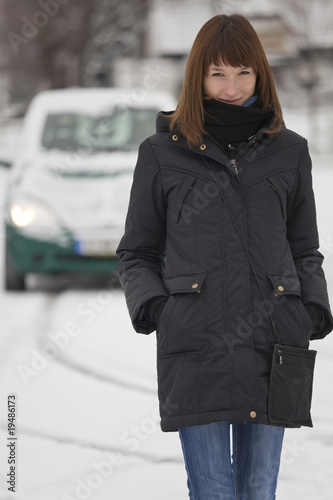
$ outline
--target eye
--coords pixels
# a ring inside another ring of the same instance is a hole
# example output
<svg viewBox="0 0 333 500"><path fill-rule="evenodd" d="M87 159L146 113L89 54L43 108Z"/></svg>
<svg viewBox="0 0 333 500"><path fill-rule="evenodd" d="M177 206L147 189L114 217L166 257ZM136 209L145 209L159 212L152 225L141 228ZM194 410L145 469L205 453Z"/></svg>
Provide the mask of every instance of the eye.
<svg viewBox="0 0 333 500"><path fill-rule="evenodd" d="M224 76L223 73L213 73L212 75L213 77L217 77Z"/></svg>
<svg viewBox="0 0 333 500"><path fill-rule="evenodd" d="M249 75L250 73L250 71L246 70L244 70L240 72L240 75Z"/></svg>

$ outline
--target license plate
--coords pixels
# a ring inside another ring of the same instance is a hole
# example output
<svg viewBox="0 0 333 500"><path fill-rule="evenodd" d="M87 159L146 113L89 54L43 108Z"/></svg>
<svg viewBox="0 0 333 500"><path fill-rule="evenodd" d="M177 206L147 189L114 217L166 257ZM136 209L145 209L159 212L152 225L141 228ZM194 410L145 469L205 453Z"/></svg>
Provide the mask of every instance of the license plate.
<svg viewBox="0 0 333 500"><path fill-rule="evenodd" d="M110 240L101 240L95 239L97 240L88 240L80 241L78 240L74 242L74 251L76 255L89 256L97 256L101 257L108 256L116 256L116 250L118 246L119 242L117 242Z"/></svg>

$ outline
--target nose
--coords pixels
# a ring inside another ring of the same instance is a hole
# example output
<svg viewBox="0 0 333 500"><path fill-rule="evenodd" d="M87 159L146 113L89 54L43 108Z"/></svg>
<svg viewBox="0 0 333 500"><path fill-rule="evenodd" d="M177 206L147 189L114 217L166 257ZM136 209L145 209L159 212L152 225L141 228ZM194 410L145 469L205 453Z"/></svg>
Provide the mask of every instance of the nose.
<svg viewBox="0 0 333 500"><path fill-rule="evenodd" d="M237 89L234 80L231 80L231 79L226 82L224 90L225 94L229 97L233 97L236 96L237 92Z"/></svg>

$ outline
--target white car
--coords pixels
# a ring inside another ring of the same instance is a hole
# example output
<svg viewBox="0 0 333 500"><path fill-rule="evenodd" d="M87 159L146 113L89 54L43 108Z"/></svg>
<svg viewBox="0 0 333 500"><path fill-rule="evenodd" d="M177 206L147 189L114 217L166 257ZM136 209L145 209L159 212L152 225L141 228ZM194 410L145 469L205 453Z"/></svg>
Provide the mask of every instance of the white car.
<svg viewBox="0 0 333 500"><path fill-rule="evenodd" d="M6 290L25 289L25 277L26 273L93 272L114 272L117 262L115 251L123 232L134 168L136 163L138 146L145 138L155 132L155 122L157 111L174 109L176 104L173 96L164 92L148 92L143 89L124 90L111 88L95 89L74 89L43 91L33 99L24 121L22 138L17 145L18 155L12 167L5 212L6 254Z"/></svg>

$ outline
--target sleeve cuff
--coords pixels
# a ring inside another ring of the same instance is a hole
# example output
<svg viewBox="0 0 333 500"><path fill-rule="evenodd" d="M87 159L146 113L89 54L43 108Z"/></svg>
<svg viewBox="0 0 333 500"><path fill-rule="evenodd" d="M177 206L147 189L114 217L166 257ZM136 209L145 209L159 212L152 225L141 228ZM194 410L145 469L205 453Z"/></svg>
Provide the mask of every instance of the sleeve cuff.
<svg viewBox="0 0 333 500"><path fill-rule="evenodd" d="M144 308L144 314L147 319L157 325L161 314L168 299L167 297L163 296L158 296L153 298L148 301Z"/></svg>
<svg viewBox="0 0 333 500"><path fill-rule="evenodd" d="M314 333L320 332L325 325L325 319L322 307L314 303L310 302L310 303L305 304L306 309L312 321L314 329Z"/></svg>

